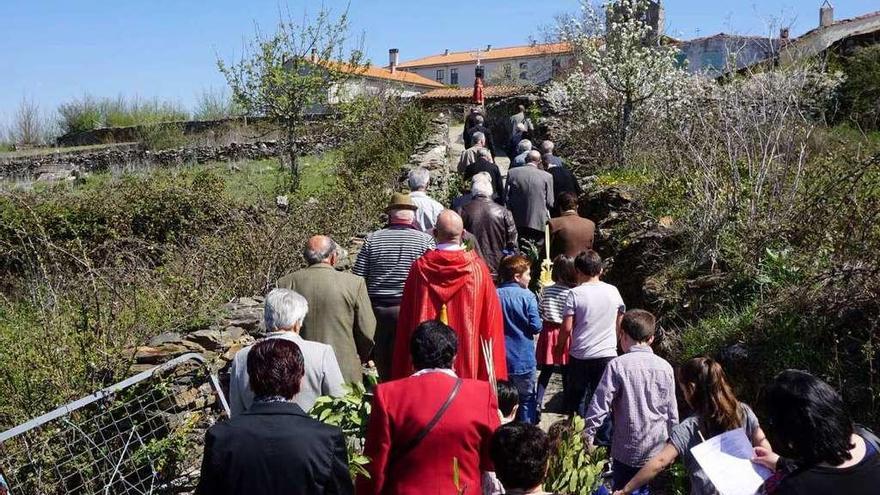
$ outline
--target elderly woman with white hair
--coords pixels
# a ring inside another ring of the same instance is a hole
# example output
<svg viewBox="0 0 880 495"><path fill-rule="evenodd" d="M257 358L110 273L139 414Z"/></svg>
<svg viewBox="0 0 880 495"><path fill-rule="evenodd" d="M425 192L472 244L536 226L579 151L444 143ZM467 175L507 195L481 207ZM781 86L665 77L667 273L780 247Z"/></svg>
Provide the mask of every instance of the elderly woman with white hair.
<svg viewBox="0 0 880 495"><path fill-rule="evenodd" d="M430 182L430 171L425 168L420 167L410 170L408 177L408 185L411 191L410 197L412 201L418 208L415 213L415 222L421 230L426 232L434 228L438 216L445 208L442 204L428 196L426 192Z"/></svg>
<svg viewBox="0 0 880 495"><path fill-rule="evenodd" d="M304 373L299 392L292 400L305 411L309 411L318 397L325 395L340 396L344 394L343 386L344 381L332 346L302 339L299 333L308 310L308 304L305 298L293 290L285 289L275 289L266 296L264 306L264 323L267 334L265 339L284 339L295 343L302 353L304 362ZM235 416L248 410L253 403L254 397L249 378L247 366L248 355L253 345L240 350L234 357L230 371L230 403L231 415Z"/></svg>

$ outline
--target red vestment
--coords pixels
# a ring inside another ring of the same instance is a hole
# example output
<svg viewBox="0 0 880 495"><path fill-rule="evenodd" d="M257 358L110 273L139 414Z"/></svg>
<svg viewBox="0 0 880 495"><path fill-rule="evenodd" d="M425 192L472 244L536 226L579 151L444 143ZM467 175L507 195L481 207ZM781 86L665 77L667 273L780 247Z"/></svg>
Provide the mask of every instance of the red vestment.
<svg viewBox="0 0 880 495"><path fill-rule="evenodd" d="M367 430L364 453L370 460L367 469L370 476L357 478L357 495L414 495L458 493L453 483L453 459L457 459L460 484L466 495L481 495L481 471L493 470L488 450L490 440L499 423L497 403L488 383L475 380L464 380L458 394L440 420L418 445L400 458L394 458L432 419L450 394L456 379L441 372L430 372L425 374L383 383L376 388Z"/></svg>
<svg viewBox="0 0 880 495"><path fill-rule="evenodd" d="M473 251L463 251L432 250L426 253L413 264L405 284L401 303L392 364L392 379L407 377L413 372L410 350L410 340L415 329L422 321L438 319L441 308L445 305L449 325L458 335L458 352L454 364L454 371L462 378L489 379L482 352L481 339L492 342L492 356L496 379L507 379L503 319L500 303L487 264Z"/></svg>
<svg viewBox="0 0 880 495"><path fill-rule="evenodd" d="M483 88L484 86L482 79L483 78L477 77L474 84L474 89L472 97L473 103L482 105L484 102Z"/></svg>

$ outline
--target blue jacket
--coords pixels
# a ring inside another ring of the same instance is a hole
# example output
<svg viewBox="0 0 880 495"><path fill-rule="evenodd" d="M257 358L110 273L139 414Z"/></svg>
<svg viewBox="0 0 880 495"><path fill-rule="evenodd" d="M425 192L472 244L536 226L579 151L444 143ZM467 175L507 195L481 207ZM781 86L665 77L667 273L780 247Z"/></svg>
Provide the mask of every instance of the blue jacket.
<svg viewBox="0 0 880 495"><path fill-rule="evenodd" d="M532 292L519 286L516 282L508 282L501 285L497 290L503 312L507 365L509 374L523 374L535 371L537 366L535 354L534 336L542 330L542 321L539 314L537 298Z"/></svg>

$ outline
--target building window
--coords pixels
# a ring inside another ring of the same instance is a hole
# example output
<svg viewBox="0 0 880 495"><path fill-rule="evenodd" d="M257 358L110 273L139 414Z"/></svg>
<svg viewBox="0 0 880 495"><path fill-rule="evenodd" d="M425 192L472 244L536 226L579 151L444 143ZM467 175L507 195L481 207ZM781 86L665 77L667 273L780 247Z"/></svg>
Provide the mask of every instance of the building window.
<svg viewBox="0 0 880 495"><path fill-rule="evenodd" d="M511 64L507 63L509 64L504 64L503 68L504 78L509 79L512 77L512 68Z"/></svg>
<svg viewBox="0 0 880 495"><path fill-rule="evenodd" d="M454 85L458 85L459 83L458 74L458 70L455 68L451 68L450 71L450 84Z"/></svg>
<svg viewBox="0 0 880 495"><path fill-rule="evenodd" d="M444 80L445 74L445 70L443 69L437 69L436 72L436 81L441 82L445 81Z"/></svg>
<svg viewBox="0 0 880 495"><path fill-rule="evenodd" d="M528 71L528 66L527 62L520 62L519 65L519 79L527 79L528 75L527 73Z"/></svg>

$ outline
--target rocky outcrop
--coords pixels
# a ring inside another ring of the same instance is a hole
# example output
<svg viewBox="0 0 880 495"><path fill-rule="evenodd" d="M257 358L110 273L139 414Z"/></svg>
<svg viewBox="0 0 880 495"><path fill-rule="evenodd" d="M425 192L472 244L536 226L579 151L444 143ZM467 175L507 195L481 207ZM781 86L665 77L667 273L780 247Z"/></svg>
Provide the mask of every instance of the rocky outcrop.
<svg viewBox="0 0 880 495"><path fill-rule="evenodd" d="M185 333L175 332L168 332L155 336L144 345L135 349L133 371L142 371L189 352L197 352L202 354L215 370L226 371L238 350L255 342L256 339L265 335L265 331L262 325L263 311L263 297L242 297L232 300L223 306L221 316L210 326Z"/></svg>

